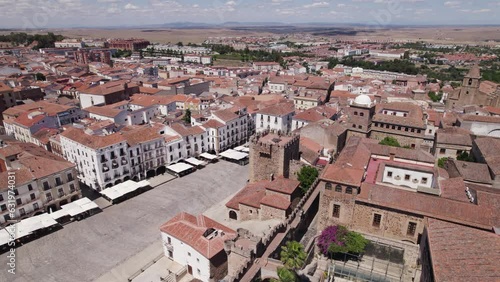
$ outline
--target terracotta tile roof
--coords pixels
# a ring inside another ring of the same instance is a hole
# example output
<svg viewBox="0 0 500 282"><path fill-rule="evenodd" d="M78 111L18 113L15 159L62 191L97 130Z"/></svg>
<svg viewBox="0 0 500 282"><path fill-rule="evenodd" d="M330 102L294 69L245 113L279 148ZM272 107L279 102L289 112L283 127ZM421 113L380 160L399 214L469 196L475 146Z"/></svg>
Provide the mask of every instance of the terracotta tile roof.
<svg viewBox="0 0 500 282"><path fill-rule="evenodd" d="M160 140L163 136L159 132L159 128L154 126L131 126L123 128L121 131L123 136L127 141L128 146L135 146L139 144L149 142L155 140Z"/></svg>
<svg viewBox="0 0 500 282"><path fill-rule="evenodd" d="M75 165L56 155L47 151L44 149L31 143L17 142L13 142L8 145L11 146L15 146L21 149L22 151L17 157L17 161L21 166L21 167L25 169L30 173L20 174L21 179L20 181L16 172L16 184L19 185L25 181L32 178L41 178L75 167Z"/></svg>
<svg viewBox="0 0 500 282"><path fill-rule="evenodd" d="M16 186L20 186L24 184L26 184L35 180L35 176L31 172L30 170L24 167L22 167L22 168L11 171L15 171L16 182ZM8 178L9 174L8 171L5 171L0 173L0 191L3 192L9 189L8 182Z"/></svg>
<svg viewBox="0 0 500 282"><path fill-rule="evenodd" d="M466 187L466 184L464 183L464 179L460 177L456 177L456 178L445 179L439 181L439 186L441 190L441 197L454 200L468 203L469 201L465 191Z"/></svg>
<svg viewBox="0 0 500 282"><path fill-rule="evenodd" d="M423 193L416 193L414 192L381 185L366 183L366 182L361 185L361 193L357 196L356 201L377 205L422 215L427 217L440 219L467 225L488 229L499 224L492 215L491 210L495 208L485 203L481 205L481 198L478 194L478 205L457 201ZM496 197L494 200L500 203L500 197Z"/></svg>
<svg viewBox="0 0 500 282"><path fill-rule="evenodd" d="M374 140L353 136L347 142L345 147L334 164L328 165L323 172L320 177L325 180L338 183L343 183L349 185L360 186L366 169L370 161L372 155L387 156L394 155L395 159L400 159L418 161L433 164L435 160L432 155L422 150L418 150L399 148L381 145Z"/></svg>
<svg viewBox="0 0 500 282"><path fill-rule="evenodd" d="M167 105L171 103L175 102L173 96L162 96L150 95L136 94L132 96L131 97L130 103L136 105L147 107L155 105Z"/></svg>
<svg viewBox="0 0 500 282"><path fill-rule="evenodd" d="M46 118L45 114L40 112L36 113L37 112L34 112L30 113L21 113L13 122L24 127L29 128L34 125L37 124Z"/></svg>
<svg viewBox="0 0 500 282"><path fill-rule="evenodd" d="M220 128L225 126L224 124L214 119L210 119L210 120L202 124L202 127L207 128Z"/></svg>
<svg viewBox="0 0 500 282"><path fill-rule="evenodd" d="M269 180L263 180L258 182L248 184L241 190L230 200L226 203L226 207L237 210L239 210L239 204L241 203L256 208L260 208L260 203L261 199L265 196L265 186Z"/></svg>
<svg viewBox="0 0 500 282"><path fill-rule="evenodd" d="M265 188L269 190L281 193L290 195L298 189L300 184L300 181L285 178L281 177L277 177L274 181L269 181L265 184Z"/></svg>
<svg viewBox="0 0 500 282"><path fill-rule="evenodd" d="M259 204L268 206L282 210L286 210L290 207L291 203L291 202L286 199L285 197L277 195L266 195L261 200Z"/></svg>
<svg viewBox="0 0 500 282"><path fill-rule="evenodd" d="M12 90L12 88L1 82L0 83L0 93L11 92Z"/></svg>
<svg viewBox="0 0 500 282"><path fill-rule="evenodd" d="M239 116L230 110L228 109L224 110L222 110L214 112L213 111L213 115L217 117L225 122L228 122L238 118Z"/></svg>
<svg viewBox="0 0 500 282"><path fill-rule="evenodd" d="M142 93L152 95L157 93L163 90L160 90L162 89L147 87L139 87L139 92Z"/></svg>
<svg viewBox="0 0 500 282"><path fill-rule="evenodd" d="M500 115L500 108L497 107L487 106L482 107L491 114L498 115Z"/></svg>
<svg viewBox="0 0 500 282"><path fill-rule="evenodd" d="M468 130L462 128L454 127L449 128L437 129L437 142L441 144L459 145L464 146L472 146L472 140L471 135L472 133Z"/></svg>
<svg viewBox="0 0 500 282"><path fill-rule="evenodd" d="M210 259L224 250L224 242L236 238L236 232L229 228L203 215L196 216L183 212L174 217L160 227L161 232L163 232L177 239L190 246L206 258ZM217 230L218 234L210 239L206 237L211 230L212 229Z"/></svg>
<svg viewBox="0 0 500 282"><path fill-rule="evenodd" d="M480 230L440 220L430 218L428 220L427 233L433 273L435 281L499 281L500 277L500 237L494 233Z"/></svg>
<svg viewBox="0 0 500 282"><path fill-rule="evenodd" d="M480 83L479 90L479 91L488 94L492 94L496 92L498 88L499 84L496 83L491 81L483 81Z"/></svg>
<svg viewBox="0 0 500 282"><path fill-rule="evenodd" d="M314 108L313 108L297 113L293 118L293 120L298 120L310 122L314 122L322 120L332 118L330 117L332 116L328 117Z"/></svg>
<svg viewBox="0 0 500 282"><path fill-rule="evenodd" d="M373 119L374 122L380 122L393 124L400 125L411 126L419 128L425 128L423 117L423 113L422 109L418 106L410 103L396 102L392 102L394 103L377 104L376 109L376 113ZM391 115L383 114L384 110L391 110L398 111L407 112L407 117L395 116Z"/></svg>
<svg viewBox="0 0 500 282"><path fill-rule="evenodd" d="M124 81L111 81L113 82L108 82L102 85L99 85L93 86L83 91L81 91L81 94L102 95L108 95L125 90L125 86L126 82Z"/></svg>
<svg viewBox="0 0 500 282"><path fill-rule="evenodd" d="M428 121L434 125L435 126L439 126L441 118L441 114L437 112L434 110L427 110L426 112L428 115Z"/></svg>
<svg viewBox="0 0 500 282"><path fill-rule="evenodd" d="M494 116L488 116L470 115L463 115L458 118L464 121L478 122L493 123L500 123L500 117Z"/></svg>
<svg viewBox="0 0 500 282"><path fill-rule="evenodd" d="M449 162L449 166L452 166L453 169L448 169L450 176L455 177L460 176L466 180L471 182L491 184L492 182L490 173L488 167L488 165L480 163L468 162L456 160L451 159ZM454 170L455 168L459 175L454 175Z"/></svg>
<svg viewBox="0 0 500 282"><path fill-rule="evenodd" d="M389 156L394 153L395 158L422 162L429 163L429 164L434 163L435 159L433 155L423 150L419 149L414 149L400 148L381 145L375 142L368 143L366 142L363 144L370 150L372 154L377 155Z"/></svg>
<svg viewBox="0 0 500 282"><path fill-rule="evenodd" d="M23 151L20 146L14 145L10 145L5 147L0 148L0 157L4 158L5 159L6 157L13 156L17 155Z"/></svg>
<svg viewBox="0 0 500 282"><path fill-rule="evenodd" d="M173 130L183 137L195 135L199 135L204 133L205 131L204 129L199 126L186 126L180 123L174 123L169 126L173 129Z"/></svg>
<svg viewBox="0 0 500 282"><path fill-rule="evenodd" d="M51 103L46 101L38 101L36 102L30 103L13 107L8 109L3 112L4 115L8 115L15 116L25 112L40 111L45 113L50 116L53 116L59 113L67 111L76 108L75 106L69 106L55 103Z"/></svg>
<svg viewBox="0 0 500 282"><path fill-rule="evenodd" d="M305 159L309 164L315 165L315 163L321 155L321 151L323 150L323 147L312 139L302 136L300 138L300 142L299 146L301 154L301 158Z"/></svg>
<svg viewBox="0 0 500 282"><path fill-rule="evenodd" d="M493 174L498 175L500 174L500 150L497 149L500 148L500 139L488 137L484 137L482 138L478 138L474 140L474 142L478 148L481 154L485 160L488 166L493 173Z"/></svg>
<svg viewBox="0 0 500 282"><path fill-rule="evenodd" d="M285 102L286 103L281 103L272 105L264 108L258 111L258 113L265 115L278 116L282 116L287 115L295 111L295 107L294 107L293 103Z"/></svg>
<svg viewBox="0 0 500 282"><path fill-rule="evenodd" d="M89 113L101 116L114 118L115 117L127 110L122 110L111 107L108 105L104 105L106 106L93 106L86 108L85 107L85 111L89 112Z"/></svg>
<svg viewBox="0 0 500 282"><path fill-rule="evenodd" d="M61 133L61 136L72 140L90 148L94 149L98 149L107 147L116 144L126 141L124 137L119 133L115 133L103 136L99 135L91 135L87 134L82 130L74 127L70 127Z"/></svg>
<svg viewBox="0 0 500 282"><path fill-rule="evenodd" d="M34 132L33 137L38 140L42 143L44 144L48 144L49 142L50 137L57 135L59 132L59 130L58 129L50 128L42 128L35 133Z"/></svg>

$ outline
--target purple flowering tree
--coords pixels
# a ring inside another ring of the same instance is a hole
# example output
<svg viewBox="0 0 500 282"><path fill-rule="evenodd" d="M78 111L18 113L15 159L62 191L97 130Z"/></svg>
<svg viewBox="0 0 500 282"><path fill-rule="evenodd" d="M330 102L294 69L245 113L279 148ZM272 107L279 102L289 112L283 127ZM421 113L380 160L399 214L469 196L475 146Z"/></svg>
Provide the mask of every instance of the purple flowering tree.
<svg viewBox="0 0 500 282"><path fill-rule="evenodd" d="M322 232L317 241L317 244L322 254L327 255L332 244L339 246L344 246L345 244L346 243L342 240L344 239L347 232L346 228L341 226L330 226L325 229Z"/></svg>

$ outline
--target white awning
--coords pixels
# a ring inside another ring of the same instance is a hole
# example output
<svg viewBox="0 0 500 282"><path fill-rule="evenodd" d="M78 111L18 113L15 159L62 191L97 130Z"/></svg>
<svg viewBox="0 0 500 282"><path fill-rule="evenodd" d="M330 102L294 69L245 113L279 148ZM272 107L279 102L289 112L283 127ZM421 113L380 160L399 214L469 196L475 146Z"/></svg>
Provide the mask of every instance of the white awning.
<svg viewBox="0 0 500 282"><path fill-rule="evenodd" d="M203 153L199 155L199 156L209 160L213 160L218 158L216 157L218 156L207 153Z"/></svg>
<svg viewBox="0 0 500 282"><path fill-rule="evenodd" d="M167 167L167 169L173 171L175 173L180 173L188 170L193 168L194 167L190 165L185 163L176 163L178 164L171 165Z"/></svg>
<svg viewBox="0 0 500 282"><path fill-rule="evenodd" d="M127 181L122 183L121 183L109 188L107 188L100 192L101 194L105 196L111 200L113 200L135 191L139 189L149 185L149 182L144 180L144 181L137 182L130 180ZM88 207L90 207L90 203L86 202L88 203L83 203L83 206ZM94 203L96 207L98 206Z"/></svg>
<svg viewBox="0 0 500 282"><path fill-rule="evenodd" d="M202 161L192 157L190 158L189 158L183 161L189 162L188 163L193 165L196 166L202 166L206 165L206 163Z"/></svg>
<svg viewBox="0 0 500 282"><path fill-rule="evenodd" d="M58 224L54 219L47 214L45 213L39 215L24 219L18 223L16 223L14 227L9 230L15 230L16 239L24 237L31 234L36 231L42 229Z"/></svg>
<svg viewBox="0 0 500 282"><path fill-rule="evenodd" d="M5 229L0 229L0 246L4 245L9 243L11 239L10 233L12 229L9 227L5 227L10 231L8 231Z"/></svg>
<svg viewBox="0 0 500 282"><path fill-rule="evenodd" d="M97 204L96 204L89 199L85 197L83 198L82 198L62 206L61 207L65 214L66 215L74 216L93 209L98 208ZM63 215L56 214L55 216L57 216L61 217L65 215ZM61 214L62 214L61 210L56 212L61 212Z"/></svg>
<svg viewBox="0 0 500 282"><path fill-rule="evenodd" d="M231 159L236 160L241 160L249 156L248 155L247 153L240 152L230 149L226 151L221 153L220 156Z"/></svg>
<svg viewBox="0 0 500 282"><path fill-rule="evenodd" d="M68 215L67 211L63 209L59 210L58 210L49 214L50 217L56 220L60 218Z"/></svg>
<svg viewBox="0 0 500 282"><path fill-rule="evenodd" d="M240 152L244 152L247 153L251 150L247 147L243 146L239 146L233 149Z"/></svg>

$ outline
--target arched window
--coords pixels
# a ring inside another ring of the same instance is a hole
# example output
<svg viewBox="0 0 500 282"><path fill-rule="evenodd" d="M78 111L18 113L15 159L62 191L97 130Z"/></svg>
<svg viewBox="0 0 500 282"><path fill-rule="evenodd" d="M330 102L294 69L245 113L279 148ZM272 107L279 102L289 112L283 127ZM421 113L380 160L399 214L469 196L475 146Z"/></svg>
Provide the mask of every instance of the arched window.
<svg viewBox="0 0 500 282"><path fill-rule="evenodd" d="M468 85L472 85L472 79L470 79L469 78ZM468 93L467 92L467 94L468 94Z"/></svg>
<svg viewBox="0 0 500 282"><path fill-rule="evenodd" d="M349 186L346 188L346 194L352 194L353 192L353 188Z"/></svg>
<svg viewBox="0 0 500 282"><path fill-rule="evenodd" d="M359 115L361 116L364 116L364 113L362 112L361 111Z"/></svg>
<svg viewBox="0 0 500 282"><path fill-rule="evenodd" d="M337 192L342 192L342 186L340 185L336 185L335 190Z"/></svg>
<svg viewBox="0 0 500 282"><path fill-rule="evenodd" d="M358 112L356 111L354 111L354 115L358 115Z"/></svg>
<svg viewBox="0 0 500 282"><path fill-rule="evenodd" d="M328 190L332 190L332 184L330 183L326 183L325 185L325 189Z"/></svg>

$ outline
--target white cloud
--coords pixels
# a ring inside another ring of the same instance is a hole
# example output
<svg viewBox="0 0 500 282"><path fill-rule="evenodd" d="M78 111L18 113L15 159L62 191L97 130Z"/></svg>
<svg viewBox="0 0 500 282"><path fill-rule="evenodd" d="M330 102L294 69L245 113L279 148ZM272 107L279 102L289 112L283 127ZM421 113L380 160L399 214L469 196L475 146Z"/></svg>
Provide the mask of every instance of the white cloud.
<svg viewBox="0 0 500 282"><path fill-rule="evenodd" d="M460 7L461 3L461 1L446 1L445 3L444 1L444 6L452 8L456 8Z"/></svg>
<svg viewBox="0 0 500 282"><path fill-rule="evenodd" d="M130 3L129 3L125 5L124 8L124 9L129 10L137 10L139 7Z"/></svg>
<svg viewBox="0 0 500 282"><path fill-rule="evenodd" d="M329 5L329 3L327 2L313 2L315 3L305 5L302 7L307 8L315 8L328 7Z"/></svg>

